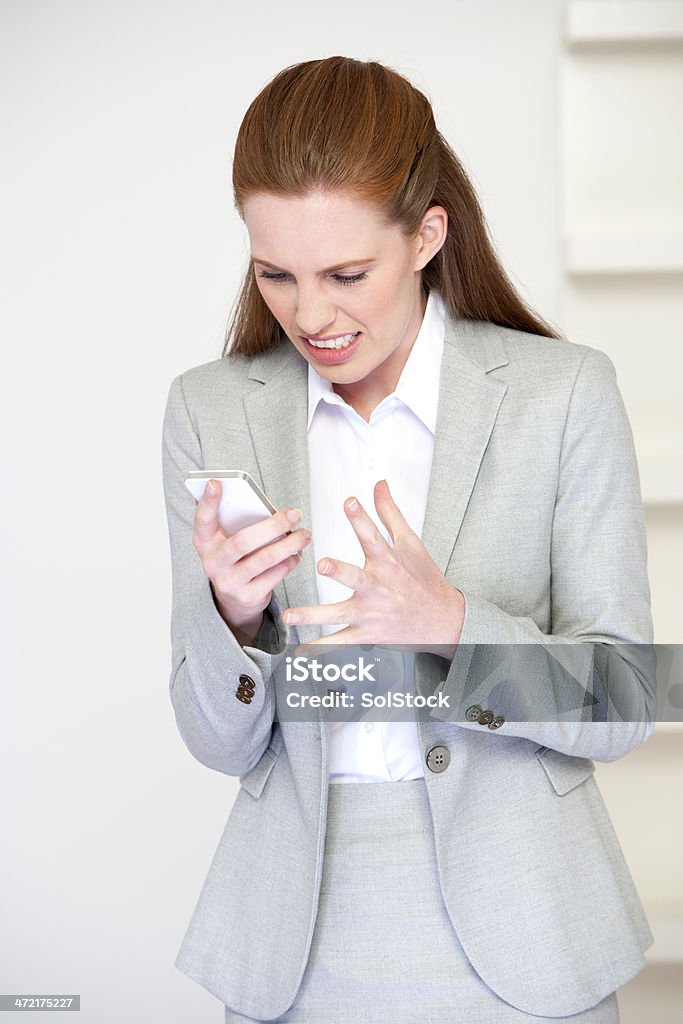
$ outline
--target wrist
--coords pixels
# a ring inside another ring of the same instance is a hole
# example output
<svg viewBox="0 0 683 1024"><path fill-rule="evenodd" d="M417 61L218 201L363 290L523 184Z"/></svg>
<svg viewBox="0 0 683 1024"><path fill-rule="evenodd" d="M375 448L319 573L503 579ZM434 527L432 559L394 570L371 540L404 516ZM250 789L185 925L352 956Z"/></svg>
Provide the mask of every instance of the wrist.
<svg viewBox="0 0 683 1024"><path fill-rule="evenodd" d="M242 618L236 617L223 601L211 582L210 585L215 607L223 620L230 629L238 642L242 646L250 644L256 639L263 622L263 611L257 613L248 617Z"/></svg>
<svg viewBox="0 0 683 1024"><path fill-rule="evenodd" d="M240 646L253 646L261 629L263 622L263 612L257 620L238 626L233 624L227 623Z"/></svg>
<svg viewBox="0 0 683 1024"><path fill-rule="evenodd" d="M443 628L439 630L440 642L430 647L430 652L434 653L447 660L452 661L455 656L461 636L466 607L464 595L460 590L449 584L444 603Z"/></svg>

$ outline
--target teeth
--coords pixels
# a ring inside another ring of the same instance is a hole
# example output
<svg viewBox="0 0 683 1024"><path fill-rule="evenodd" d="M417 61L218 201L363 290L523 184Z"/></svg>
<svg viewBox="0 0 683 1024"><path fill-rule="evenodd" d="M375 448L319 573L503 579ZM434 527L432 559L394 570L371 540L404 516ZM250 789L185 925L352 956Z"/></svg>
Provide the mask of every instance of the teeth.
<svg viewBox="0 0 683 1024"><path fill-rule="evenodd" d="M307 339L311 345L317 348L336 349L347 347L353 340L359 332L345 335L335 339L327 341L316 341L309 339Z"/></svg>

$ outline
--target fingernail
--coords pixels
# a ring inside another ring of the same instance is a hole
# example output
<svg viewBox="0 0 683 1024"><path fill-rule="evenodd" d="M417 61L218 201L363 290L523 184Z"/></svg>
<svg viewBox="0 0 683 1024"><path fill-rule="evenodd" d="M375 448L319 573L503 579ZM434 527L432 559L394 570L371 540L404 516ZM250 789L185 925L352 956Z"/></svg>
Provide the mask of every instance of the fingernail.
<svg viewBox="0 0 683 1024"><path fill-rule="evenodd" d="M357 501L354 497L348 501L347 506L350 511L353 512L357 511L359 506Z"/></svg>
<svg viewBox="0 0 683 1024"><path fill-rule="evenodd" d="M209 480L206 487L206 491L209 496L212 497L217 493L217 489L213 481Z"/></svg>
<svg viewBox="0 0 683 1024"><path fill-rule="evenodd" d="M288 510L286 514L289 521L294 524L299 521L301 517L301 512L297 509L293 508Z"/></svg>
<svg viewBox="0 0 683 1024"><path fill-rule="evenodd" d="M319 570L321 574L328 574L332 567L332 563L326 559L321 562Z"/></svg>
<svg viewBox="0 0 683 1024"><path fill-rule="evenodd" d="M286 611L283 616L286 624L297 624L301 623L302 616L290 611Z"/></svg>

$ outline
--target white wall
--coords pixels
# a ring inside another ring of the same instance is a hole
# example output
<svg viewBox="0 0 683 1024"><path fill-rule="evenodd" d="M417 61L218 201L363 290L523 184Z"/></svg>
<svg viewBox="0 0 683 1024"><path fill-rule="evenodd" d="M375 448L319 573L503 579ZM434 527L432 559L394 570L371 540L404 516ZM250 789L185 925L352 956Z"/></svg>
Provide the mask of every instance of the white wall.
<svg viewBox="0 0 683 1024"><path fill-rule="evenodd" d="M81 993L83 1023L222 1021L222 1005L172 966L174 958L235 793L236 781L209 771L191 758L177 734L168 695L170 574L160 469L160 431L168 385L177 372L220 355L223 333L246 255L244 230L233 211L229 185L231 152L238 125L251 99L279 69L301 60L337 54L384 61L406 74L432 98L439 125L472 173L503 262L539 313L559 323L560 263L555 83L562 0L434 0L420 12L413 0L234 4L212 0L80 0L5 0L0 6L3 401L4 514L2 618L4 629L0 875L0 992Z"/></svg>

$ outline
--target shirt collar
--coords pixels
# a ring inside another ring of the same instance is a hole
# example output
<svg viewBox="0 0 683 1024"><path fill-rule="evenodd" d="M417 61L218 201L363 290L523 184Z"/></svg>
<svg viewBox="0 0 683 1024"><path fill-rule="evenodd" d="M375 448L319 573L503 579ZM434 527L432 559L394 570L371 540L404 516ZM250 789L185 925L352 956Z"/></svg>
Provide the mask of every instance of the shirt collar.
<svg viewBox="0 0 683 1024"><path fill-rule="evenodd" d="M395 398L403 402L424 424L435 435L441 366L445 328L445 305L440 294L432 289L428 296L426 310L417 336L392 396L388 396L382 401L388 403L390 398ZM320 376L309 362L308 367L308 412L307 429L309 431L314 414L321 400L331 405L348 406L334 390L330 381Z"/></svg>

